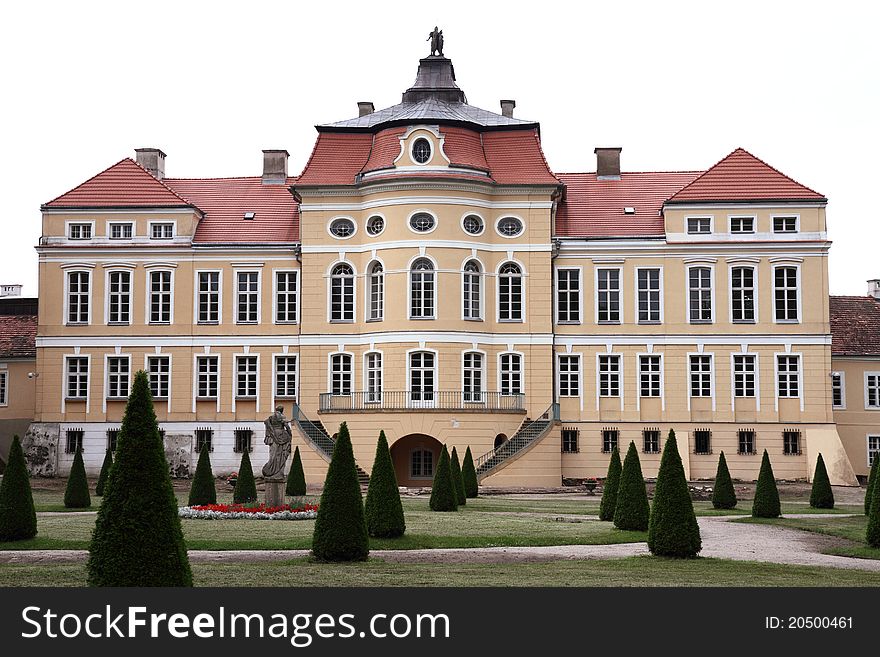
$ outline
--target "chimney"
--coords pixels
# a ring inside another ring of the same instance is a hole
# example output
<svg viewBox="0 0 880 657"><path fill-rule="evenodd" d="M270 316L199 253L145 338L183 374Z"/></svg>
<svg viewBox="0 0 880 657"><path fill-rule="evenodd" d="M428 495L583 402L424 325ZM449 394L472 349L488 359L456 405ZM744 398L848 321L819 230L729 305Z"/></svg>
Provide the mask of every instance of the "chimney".
<svg viewBox="0 0 880 657"><path fill-rule="evenodd" d="M289 155L288 151L282 149L280 150L263 150L263 163L262 184L267 185L281 185L286 184L288 176L288 161Z"/></svg>
<svg viewBox="0 0 880 657"><path fill-rule="evenodd" d="M509 118L513 118L513 111L516 105L515 100L501 100L500 103L502 112L502 116Z"/></svg>
<svg viewBox="0 0 880 657"><path fill-rule="evenodd" d="M159 180L165 179L165 161L166 155L161 149L155 148L140 148L135 150L137 163L147 170L148 172Z"/></svg>
<svg viewBox="0 0 880 657"><path fill-rule="evenodd" d="M869 285L868 295L875 299L880 300L880 279L872 279L867 281Z"/></svg>
<svg viewBox="0 0 880 657"><path fill-rule="evenodd" d="M597 178L601 180L619 180L621 172L620 165L620 154L623 148L617 147L598 147L593 150L597 157Z"/></svg>
<svg viewBox="0 0 880 657"><path fill-rule="evenodd" d="M369 101L360 101L357 103L359 112L359 117L362 117L366 115L371 114L375 112L375 108L373 102Z"/></svg>

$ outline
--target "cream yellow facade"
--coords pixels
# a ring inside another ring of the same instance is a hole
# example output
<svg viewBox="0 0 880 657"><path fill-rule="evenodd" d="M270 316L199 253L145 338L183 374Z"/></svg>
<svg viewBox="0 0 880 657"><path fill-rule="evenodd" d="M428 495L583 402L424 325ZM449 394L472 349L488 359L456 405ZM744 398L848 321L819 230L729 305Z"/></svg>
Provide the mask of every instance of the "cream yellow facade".
<svg viewBox="0 0 880 657"><path fill-rule="evenodd" d="M866 356L858 357L835 356L832 362L835 376L839 381L840 391L837 403L833 404L835 421L840 435L856 474L862 478L867 478L874 459L880 455L880 399L876 394L880 373L880 358Z"/></svg>

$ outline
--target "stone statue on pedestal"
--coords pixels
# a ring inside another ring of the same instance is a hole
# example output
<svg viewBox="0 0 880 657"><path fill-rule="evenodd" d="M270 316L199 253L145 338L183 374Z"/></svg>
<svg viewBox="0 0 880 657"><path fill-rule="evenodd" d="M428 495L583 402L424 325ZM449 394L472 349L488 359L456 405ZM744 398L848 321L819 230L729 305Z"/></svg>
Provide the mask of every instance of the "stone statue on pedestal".
<svg viewBox="0 0 880 657"><path fill-rule="evenodd" d="M275 413L267 418L264 423L266 428L264 443L270 447L270 455L269 459L262 469L262 474L266 480L285 480L284 468L291 452L292 433L290 423L283 415L283 406L279 405L275 408Z"/></svg>
<svg viewBox="0 0 880 657"><path fill-rule="evenodd" d="M436 25L434 29L430 34L427 40L431 42L431 56L438 55L442 57L443 55L443 47L444 39L442 31Z"/></svg>

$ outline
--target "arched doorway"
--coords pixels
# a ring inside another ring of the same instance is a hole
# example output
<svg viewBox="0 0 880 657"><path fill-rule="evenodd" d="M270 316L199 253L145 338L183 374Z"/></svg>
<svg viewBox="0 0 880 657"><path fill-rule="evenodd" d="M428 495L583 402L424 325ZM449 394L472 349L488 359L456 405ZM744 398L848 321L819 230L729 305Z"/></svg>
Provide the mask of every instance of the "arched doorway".
<svg viewBox="0 0 880 657"><path fill-rule="evenodd" d="M496 435L494 442L494 449L498 449L502 444L508 440L508 438L505 433L500 433Z"/></svg>
<svg viewBox="0 0 880 657"><path fill-rule="evenodd" d="M392 444L390 450L398 485L409 487L430 487L432 482L434 473L443 445L433 437L423 434L409 434L399 439Z"/></svg>

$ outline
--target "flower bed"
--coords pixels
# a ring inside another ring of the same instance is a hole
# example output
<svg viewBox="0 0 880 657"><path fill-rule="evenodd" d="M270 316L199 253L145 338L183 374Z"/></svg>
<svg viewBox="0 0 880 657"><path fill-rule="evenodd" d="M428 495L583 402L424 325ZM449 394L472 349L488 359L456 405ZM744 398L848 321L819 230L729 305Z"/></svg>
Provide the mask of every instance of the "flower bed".
<svg viewBox="0 0 880 657"><path fill-rule="evenodd" d="M306 504L294 507L287 505L268 507L263 504L256 505L234 504L217 504L213 505L187 506L179 508L179 517L189 519L245 519L268 520L303 520L316 518L318 506L313 504Z"/></svg>

